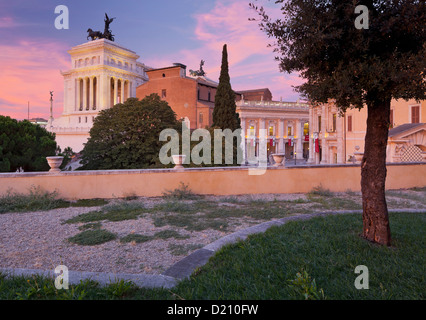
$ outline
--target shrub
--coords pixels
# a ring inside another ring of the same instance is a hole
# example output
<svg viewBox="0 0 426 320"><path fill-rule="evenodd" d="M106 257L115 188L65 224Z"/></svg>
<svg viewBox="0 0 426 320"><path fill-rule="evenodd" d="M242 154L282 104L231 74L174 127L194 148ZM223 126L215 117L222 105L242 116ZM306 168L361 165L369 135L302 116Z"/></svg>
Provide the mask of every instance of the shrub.
<svg viewBox="0 0 426 320"><path fill-rule="evenodd" d="M102 229L97 229L95 230L87 230L80 233L68 239L69 242L74 243L80 245L96 245L100 244L116 239L116 235L106 230Z"/></svg>
<svg viewBox="0 0 426 320"><path fill-rule="evenodd" d="M24 194L13 192L9 189L6 195L0 197L0 213L13 212L33 211L42 210L49 210L60 207L68 206L69 204L65 200L57 199L58 195L57 191L50 192L44 191L38 186L32 186L29 190L29 194Z"/></svg>
<svg viewBox="0 0 426 320"><path fill-rule="evenodd" d="M175 190L167 190L163 193L163 197L167 199L190 200L196 199L200 197L200 195L194 193L190 190L188 185L187 185L182 182L181 181L179 187L174 189Z"/></svg>

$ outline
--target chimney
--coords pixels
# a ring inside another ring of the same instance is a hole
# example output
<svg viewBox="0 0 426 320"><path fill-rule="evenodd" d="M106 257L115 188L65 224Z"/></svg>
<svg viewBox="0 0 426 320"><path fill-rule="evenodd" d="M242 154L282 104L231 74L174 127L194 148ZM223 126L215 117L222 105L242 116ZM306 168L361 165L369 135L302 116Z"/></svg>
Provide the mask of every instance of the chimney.
<svg viewBox="0 0 426 320"><path fill-rule="evenodd" d="M181 77L186 77L186 67L187 69L186 65L185 65L181 63L173 63L174 66L177 66L181 68Z"/></svg>

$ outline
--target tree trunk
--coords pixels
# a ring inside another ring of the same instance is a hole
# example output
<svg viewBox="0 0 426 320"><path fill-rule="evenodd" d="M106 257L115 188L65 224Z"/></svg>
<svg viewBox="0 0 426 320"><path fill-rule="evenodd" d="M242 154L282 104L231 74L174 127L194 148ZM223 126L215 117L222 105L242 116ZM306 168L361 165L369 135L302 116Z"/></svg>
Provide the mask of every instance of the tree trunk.
<svg viewBox="0 0 426 320"><path fill-rule="evenodd" d="M386 163L386 149L388 137L389 125L390 106L391 98L384 101L375 101L371 102L367 103L368 108L367 129L365 139L365 145L364 154L361 165L361 184L363 211L363 236L368 240L382 245L391 246L391 238L387 206L385 197Z"/></svg>

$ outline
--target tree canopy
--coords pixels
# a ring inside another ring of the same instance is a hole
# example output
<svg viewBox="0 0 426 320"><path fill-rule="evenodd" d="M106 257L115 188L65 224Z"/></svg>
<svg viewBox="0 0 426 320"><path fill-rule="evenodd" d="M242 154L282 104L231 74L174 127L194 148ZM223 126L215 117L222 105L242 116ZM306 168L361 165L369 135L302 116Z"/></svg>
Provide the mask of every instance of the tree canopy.
<svg viewBox="0 0 426 320"><path fill-rule="evenodd" d="M277 0L281 5L282 16L274 20L270 18L264 8L250 4L260 16L260 29L276 41L272 44L282 72L298 72L307 82L295 88L315 106L333 99L343 114L347 108L363 108L366 104L368 113L364 152L361 166L361 185L363 205L363 235L368 240L387 245L391 244L390 230L385 193L386 167L386 149L389 127L390 104L392 98L414 99L419 100L426 99L426 33L424 29L426 24L426 2L419 0L371 0L351 1L329 0ZM360 13L356 13L359 5L367 9L368 25L363 28L356 27L355 23Z"/></svg>
<svg viewBox="0 0 426 320"><path fill-rule="evenodd" d="M33 124L26 120L20 121L4 116L0 116L0 172L14 172L21 167L25 171L48 171L50 168L46 159L47 156L54 156L56 153L57 145L55 141L55 134L48 131L37 124Z"/></svg>
<svg viewBox="0 0 426 320"><path fill-rule="evenodd" d="M176 119L176 115L167 103L161 100L157 94L152 94L143 99L131 98L127 99L126 102L118 104L109 109L101 110L95 120L93 126L90 131L90 137L84 147L82 154L82 170L128 169L159 167L163 166L159 159L159 152L164 142L159 141L160 132L164 129L171 129L180 130L181 124Z"/></svg>
<svg viewBox="0 0 426 320"><path fill-rule="evenodd" d="M317 0L306 1L302 0L277 1L282 4L283 17L272 21L264 9L251 4L261 16L260 28L270 37L276 40L272 45L275 52L279 54L276 58L282 71L290 73L297 71L307 82L295 88L313 103L326 103L330 99L334 99L339 107L343 110L350 107L362 108L367 102L393 98L414 99L425 99L426 85L425 79L426 63L425 57L426 51L425 34L426 16L426 6L424 1L414 0L396 1L371 0L361 1ZM368 10L368 29L358 29L353 25L359 14L354 12L357 5L364 5Z"/></svg>
<svg viewBox="0 0 426 320"><path fill-rule="evenodd" d="M223 47L222 55L221 74L220 72L219 82L216 93L215 97L215 101L213 113L213 122L212 127L216 127L222 129L230 129L233 131L236 129L240 128L240 120L239 115L236 111L235 94L231 86L229 73L228 60L227 47L226 43Z"/></svg>

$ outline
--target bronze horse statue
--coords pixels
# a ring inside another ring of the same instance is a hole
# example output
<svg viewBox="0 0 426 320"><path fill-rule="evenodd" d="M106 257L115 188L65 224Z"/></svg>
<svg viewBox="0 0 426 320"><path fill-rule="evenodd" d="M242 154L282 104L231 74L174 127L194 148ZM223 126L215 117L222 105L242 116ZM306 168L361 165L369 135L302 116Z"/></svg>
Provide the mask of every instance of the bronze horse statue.
<svg viewBox="0 0 426 320"><path fill-rule="evenodd" d="M107 14L105 12L105 21L104 19L105 24L104 33L103 33L99 31L93 31L93 30L89 28L87 31L89 33L87 37L87 41L89 38L89 36L92 40L101 39L103 38L111 41L114 41L114 35L112 35L111 31L109 28L110 24L112 23L115 18L109 18Z"/></svg>
<svg viewBox="0 0 426 320"><path fill-rule="evenodd" d="M103 38L103 34L99 31L94 31L90 28L86 31L89 33L87 37L87 39L88 41L90 36L92 39L93 40L99 39Z"/></svg>

